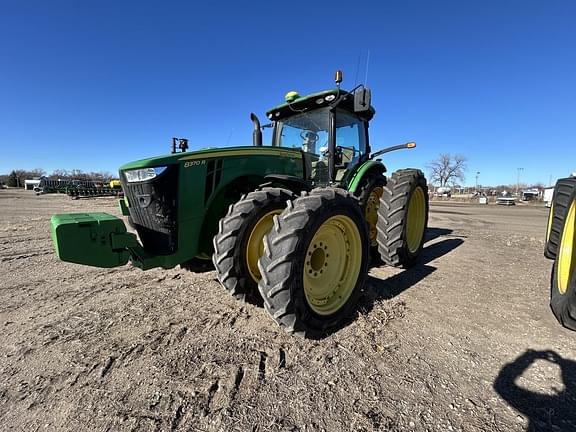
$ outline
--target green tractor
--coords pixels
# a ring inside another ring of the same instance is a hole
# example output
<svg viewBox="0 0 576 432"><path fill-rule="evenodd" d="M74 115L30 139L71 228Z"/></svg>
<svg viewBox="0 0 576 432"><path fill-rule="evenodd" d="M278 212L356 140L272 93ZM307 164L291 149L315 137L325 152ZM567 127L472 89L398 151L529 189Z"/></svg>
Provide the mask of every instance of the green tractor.
<svg viewBox="0 0 576 432"><path fill-rule="evenodd" d="M253 146L207 149L187 153L187 141L174 139L172 154L128 163L119 169L125 197L120 203L121 210L139 235L129 234L122 220L104 213L53 215L52 234L57 255L61 260L93 266L110 267L125 265L129 260L140 269L182 267L197 272L215 269L222 285L238 299L261 303L277 323L288 331L310 335L324 333L340 325L353 307L364 285L371 255L389 265L408 267L414 264L422 249L428 217L428 193L426 179L419 169L403 169L385 177L386 169L377 157L389 151L416 146L411 143L391 147L372 153L367 128L375 112L370 103L370 90L361 85L348 93L339 87L343 76L337 71L336 88L302 97L290 91L284 103L266 112L270 123L262 126L255 114L250 115L254 125ZM271 146L262 146L262 128L272 128Z"/></svg>

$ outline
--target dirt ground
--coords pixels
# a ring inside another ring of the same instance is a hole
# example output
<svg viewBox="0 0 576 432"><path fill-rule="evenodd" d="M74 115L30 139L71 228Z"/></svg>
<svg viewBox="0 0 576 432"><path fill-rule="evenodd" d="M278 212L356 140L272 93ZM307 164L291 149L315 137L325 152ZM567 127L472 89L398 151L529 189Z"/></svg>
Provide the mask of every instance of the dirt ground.
<svg viewBox="0 0 576 432"><path fill-rule="evenodd" d="M319 341L302 340L283 333L260 307L236 302L220 287L213 272L194 274L179 269L142 271L128 266L106 270L58 262L50 241L49 220L52 213L105 211L118 215L114 199L106 198L74 201L59 195L36 196L31 192L0 189L0 429L24 431L402 431L575 431L576 423L576 335L558 326L547 305L551 264L542 255L547 208L531 206L501 207L440 202L432 204L428 237L421 263L411 270L374 267L356 313L342 329Z"/></svg>

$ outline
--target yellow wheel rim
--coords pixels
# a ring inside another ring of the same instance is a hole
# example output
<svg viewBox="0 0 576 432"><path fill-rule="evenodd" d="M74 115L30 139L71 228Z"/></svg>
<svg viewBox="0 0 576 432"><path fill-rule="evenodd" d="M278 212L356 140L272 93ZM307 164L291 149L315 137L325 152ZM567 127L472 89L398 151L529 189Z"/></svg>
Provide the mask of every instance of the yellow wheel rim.
<svg viewBox="0 0 576 432"><path fill-rule="evenodd" d="M553 219L553 215L554 207L552 203L550 210L547 227L546 236L546 243L549 240L552 226Z"/></svg>
<svg viewBox="0 0 576 432"><path fill-rule="evenodd" d="M362 243L360 233L357 226L349 217L342 215L330 217L321 225L310 243L305 256L303 281L306 300L311 309L319 315L329 315L335 313L346 303L353 291L359 276L362 260Z"/></svg>
<svg viewBox="0 0 576 432"><path fill-rule="evenodd" d="M376 228L378 216L378 211L381 197L383 193L383 187L379 186L373 188L368 198L365 211L365 217L368 223L369 230L369 234L370 246L377 246L377 230Z"/></svg>
<svg viewBox="0 0 576 432"><path fill-rule="evenodd" d="M426 217L426 204L424 192L421 187L417 187L413 192L410 198L408 207L407 218L406 235L407 245L410 252L413 253L417 252L422 242L424 232Z"/></svg>
<svg viewBox="0 0 576 432"><path fill-rule="evenodd" d="M258 268L258 261L262 255L264 246L263 241L264 236L270 231L273 225L273 216L281 213L284 209L276 209L267 213L261 218L257 222L251 232L246 245L245 257L246 261L246 266L250 275L255 282L259 282L262 277Z"/></svg>
<svg viewBox="0 0 576 432"><path fill-rule="evenodd" d="M574 255L575 251L574 244L576 217L576 200L571 205L566 218L560 245L557 256L557 271L558 289L561 294L565 294L567 290L573 274L575 260Z"/></svg>

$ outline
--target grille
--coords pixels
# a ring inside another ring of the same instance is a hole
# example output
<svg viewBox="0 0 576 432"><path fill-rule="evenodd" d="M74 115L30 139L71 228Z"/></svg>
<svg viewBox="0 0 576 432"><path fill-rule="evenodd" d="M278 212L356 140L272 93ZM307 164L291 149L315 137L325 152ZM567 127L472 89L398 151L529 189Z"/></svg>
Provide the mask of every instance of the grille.
<svg viewBox="0 0 576 432"><path fill-rule="evenodd" d="M175 253L177 248L177 204L178 182L178 165L169 167L157 177L149 181L132 183L128 183L123 175L123 188L128 199L130 216L142 242L144 249L156 255L167 255Z"/></svg>

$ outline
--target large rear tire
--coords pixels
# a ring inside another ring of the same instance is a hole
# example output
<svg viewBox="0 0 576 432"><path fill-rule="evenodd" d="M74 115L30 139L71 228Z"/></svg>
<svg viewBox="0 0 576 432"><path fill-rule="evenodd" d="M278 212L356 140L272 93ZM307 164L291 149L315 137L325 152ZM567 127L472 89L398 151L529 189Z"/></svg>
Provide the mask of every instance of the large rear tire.
<svg viewBox="0 0 576 432"><path fill-rule="evenodd" d="M393 266L410 267L415 263L423 248L425 233L428 221L429 202L427 182L422 171L415 169L403 169L393 173L385 186L378 211L377 240L380 256L384 263Z"/></svg>
<svg viewBox="0 0 576 432"><path fill-rule="evenodd" d="M261 303L257 286L261 277L258 267L258 261L263 251L263 238L271 228L273 216L281 213L285 208L288 201L297 197L289 190L278 188L265 188L249 193L229 208L228 214L220 220L218 232L213 240L214 248L213 261L220 283L237 299L254 303Z"/></svg>
<svg viewBox="0 0 576 432"><path fill-rule="evenodd" d="M565 178L557 181L554 192L553 200L550 211L549 216L546 234L546 242L544 250L545 257L551 259L555 259L558 248L561 238L561 236L569 206L576 190L576 178Z"/></svg>
<svg viewBox="0 0 576 432"><path fill-rule="evenodd" d="M576 273L575 269L576 265L576 192L572 192L571 202L566 213L563 228L561 233L559 246L557 250L551 278L551 295L550 306L555 316L562 325L572 330L576 330Z"/></svg>
<svg viewBox="0 0 576 432"><path fill-rule="evenodd" d="M383 195L387 181L385 176L379 173L368 173L362 180L358 195L358 201L364 213L368 228L371 256L379 259L380 255L378 251L377 234L378 211L380 206L380 200Z"/></svg>
<svg viewBox="0 0 576 432"><path fill-rule="evenodd" d="M363 213L356 199L346 191L336 188L321 188L312 191L289 203L282 214L274 218L274 226L264 240L264 253L259 262L262 278L259 285L265 308L275 321L288 332L313 337L323 335L343 323L355 305L365 282L367 272L369 240Z"/></svg>

